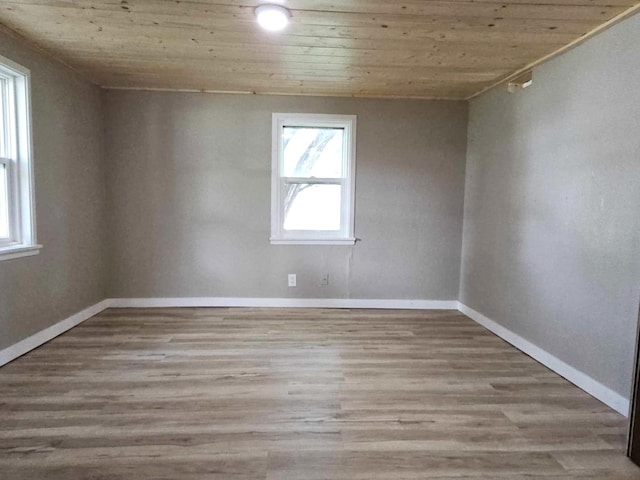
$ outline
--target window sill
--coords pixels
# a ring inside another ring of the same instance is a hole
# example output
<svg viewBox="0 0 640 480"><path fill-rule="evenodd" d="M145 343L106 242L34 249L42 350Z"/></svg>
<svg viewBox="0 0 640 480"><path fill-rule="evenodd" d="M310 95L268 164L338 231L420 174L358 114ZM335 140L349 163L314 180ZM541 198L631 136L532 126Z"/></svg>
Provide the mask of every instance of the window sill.
<svg viewBox="0 0 640 480"><path fill-rule="evenodd" d="M0 248L0 261L9 260L29 256L37 255L42 247L42 245L14 245Z"/></svg>
<svg viewBox="0 0 640 480"><path fill-rule="evenodd" d="M356 241L356 238L340 239L283 239L271 238L270 241L272 245L354 245Z"/></svg>

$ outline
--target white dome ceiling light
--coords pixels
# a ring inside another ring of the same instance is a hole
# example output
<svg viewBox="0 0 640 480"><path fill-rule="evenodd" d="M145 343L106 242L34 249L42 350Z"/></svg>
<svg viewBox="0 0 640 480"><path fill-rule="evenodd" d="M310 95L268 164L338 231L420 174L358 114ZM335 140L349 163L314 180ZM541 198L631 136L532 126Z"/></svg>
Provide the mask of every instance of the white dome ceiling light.
<svg viewBox="0 0 640 480"><path fill-rule="evenodd" d="M271 31L279 31L285 28L289 21L291 14L288 9L279 5L269 4L261 5L256 8L255 13L258 23L265 29Z"/></svg>

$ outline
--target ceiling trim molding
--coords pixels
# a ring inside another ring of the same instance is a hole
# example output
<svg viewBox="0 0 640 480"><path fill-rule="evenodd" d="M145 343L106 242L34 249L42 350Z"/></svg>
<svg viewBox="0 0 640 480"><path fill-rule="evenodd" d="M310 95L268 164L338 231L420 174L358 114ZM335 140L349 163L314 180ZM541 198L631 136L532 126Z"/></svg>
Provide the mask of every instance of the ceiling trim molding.
<svg viewBox="0 0 640 480"><path fill-rule="evenodd" d="M258 91L233 91L202 89L159 88L153 87L135 87L117 86L101 85L100 87L105 90L143 91L156 92L171 92L194 93L222 94L235 95L255 95L278 96L320 97L341 98L394 100L418 100L441 101L467 101L468 99L464 97L421 96L381 95L362 95L354 94L350 95L326 93L294 93L280 92Z"/></svg>
<svg viewBox="0 0 640 480"><path fill-rule="evenodd" d="M640 2L614 17L566 45L551 53L532 62L510 74L504 77L487 87L477 92L466 98L469 101L495 88L544 63L580 45L618 23L632 16L640 11Z"/></svg>
<svg viewBox="0 0 640 480"><path fill-rule="evenodd" d="M0 24L0 32L17 40L25 44L28 48L49 59L59 64L72 71L72 72L83 80L95 86L100 86L97 82L62 59L47 49L44 48L37 43L24 36L18 32L1 23Z"/></svg>

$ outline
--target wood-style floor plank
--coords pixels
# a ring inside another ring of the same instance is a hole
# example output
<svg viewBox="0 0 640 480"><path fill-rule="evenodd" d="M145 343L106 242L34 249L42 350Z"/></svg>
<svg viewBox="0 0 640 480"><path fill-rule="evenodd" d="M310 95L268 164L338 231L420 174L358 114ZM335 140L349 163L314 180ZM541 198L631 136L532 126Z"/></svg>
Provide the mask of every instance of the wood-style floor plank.
<svg viewBox="0 0 640 480"><path fill-rule="evenodd" d="M108 310L0 370L0 479L198 479L277 480L542 479L640 479L640 470L625 458L626 419L456 311L393 311L299 309L116 309Z"/></svg>

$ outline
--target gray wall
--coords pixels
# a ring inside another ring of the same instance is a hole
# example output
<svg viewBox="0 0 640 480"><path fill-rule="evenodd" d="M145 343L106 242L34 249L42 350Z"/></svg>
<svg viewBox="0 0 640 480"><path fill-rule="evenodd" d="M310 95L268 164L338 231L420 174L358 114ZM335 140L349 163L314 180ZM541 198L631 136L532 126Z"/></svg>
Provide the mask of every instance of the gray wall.
<svg viewBox="0 0 640 480"><path fill-rule="evenodd" d="M103 155L103 129L100 90L81 79L63 65L28 47L22 40L0 31L0 54L26 67L31 69L35 191L38 242L44 245L39 255L0 262L0 349L7 347L105 298L106 290L106 243L104 238L106 195Z"/></svg>
<svg viewBox="0 0 640 480"><path fill-rule="evenodd" d="M228 95L188 93L106 91L104 95L108 173L111 259L110 296L117 297L201 296L378 298L454 300L458 298L466 147L467 102L407 101ZM354 246L273 246L269 243L270 213L271 119L272 111L357 114L356 236L362 240ZM286 273L298 274L298 287L287 288ZM330 286L319 287L320 275L330 274Z"/></svg>
<svg viewBox="0 0 640 480"><path fill-rule="evenodd" d="M534 86L511 96L504 87L495 89L470 102L470 115L461 290L461 301L628 398L629 394L640 291L640 67L640 15L637 15L564 55L534 70Z"/></svg>

